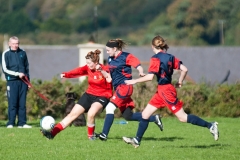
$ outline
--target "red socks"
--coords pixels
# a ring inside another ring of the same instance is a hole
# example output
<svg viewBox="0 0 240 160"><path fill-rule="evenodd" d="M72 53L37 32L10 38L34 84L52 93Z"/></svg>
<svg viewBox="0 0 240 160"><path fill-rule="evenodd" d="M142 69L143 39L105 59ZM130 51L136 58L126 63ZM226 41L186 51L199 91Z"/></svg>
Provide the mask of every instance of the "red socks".
<svg viewBox="0 0 240 160"><path fill-rule="evenodd" d="M56 124L51 132L52 136L54 137L60 132L65 129L65 126L63 124L59 123L57 124ZM92 125L88 125L88 138L90 138L94 135L95 125L94 124Z"/></svg>
<svg viewBox="0 0 240 160"><path fill-rule="evenodd" d="M51 133L53 137L63 130L64 130L64 126L60 123L58 123L58 124L54 126L53 131L52 129Z"/></svg>
<svg viewBox="0 0 240 160"><path fill-rule="evenodd" d="M92 125L88 126L88 138L90 138L94 135L95 125Z"/></svg>

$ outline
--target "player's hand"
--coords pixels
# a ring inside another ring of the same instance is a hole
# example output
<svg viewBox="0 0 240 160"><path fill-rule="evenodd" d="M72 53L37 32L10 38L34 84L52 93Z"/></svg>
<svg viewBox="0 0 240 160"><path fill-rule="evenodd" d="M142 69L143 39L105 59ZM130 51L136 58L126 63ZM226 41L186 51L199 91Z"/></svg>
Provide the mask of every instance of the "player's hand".
<svg viewBox="0 0 240 160"><path fill-rule="evenodd" d="M143 73L139 73L140 78L141 77L143 77L147 74Z"/></svg>
<svg viewBox="0 0 240 160"><path fill-rule="evenodd" d="M97 68L95 69L101 71L102 69L100 65L98 63L95 68Z"/></svg>
<svg viewBox="0 0 240 160"><path fill-rule="evenodd" d="M175 88L181 88L182 84L183 83L178 82L175 84Z"/></svg>
<svg viewBox="0 0 240 160"><path fill-rule="evenodd" d="M60 74L60 77L63 78L65 77L65 74Z"/></svg>
<svg viewBox="0 0 240 160"><path fill-rule="evenodd" d="M137 82L133 79L131 80L125 80L125 82L124 80L125 84L130 85L132 85L136 83Z"/></svg>

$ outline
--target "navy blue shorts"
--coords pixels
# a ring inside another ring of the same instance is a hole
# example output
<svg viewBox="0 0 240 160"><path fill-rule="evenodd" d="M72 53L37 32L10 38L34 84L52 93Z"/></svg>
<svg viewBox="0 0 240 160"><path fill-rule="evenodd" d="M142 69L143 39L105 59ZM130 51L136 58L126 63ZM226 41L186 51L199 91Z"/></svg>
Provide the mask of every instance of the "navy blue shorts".
<svg viewBox="0 0 240 160"><path fill-rule="evenodd" d="M76 103L80 105L85 109L85 113L87 113L91 106L94 102L99 102L101 105L102 103L103 109L102 109L103 111L106 107L109 101L109 99L105 97L96 96L89 94L85 92L78 101L78 103Z"/></svg>

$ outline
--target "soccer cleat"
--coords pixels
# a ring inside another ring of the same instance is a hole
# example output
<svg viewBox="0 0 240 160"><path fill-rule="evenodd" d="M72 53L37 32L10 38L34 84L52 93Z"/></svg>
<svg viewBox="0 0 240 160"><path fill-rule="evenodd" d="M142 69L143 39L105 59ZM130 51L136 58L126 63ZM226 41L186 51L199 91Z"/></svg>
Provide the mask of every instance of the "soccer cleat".
<svg viewBox="0 0 240 160"><path fill-rule="evenodd" d="M40 129L40 131L44 137L45 136L48 140L49 138L49 140L54 138L54 136L52 136L51 132L43 130L44 129Z"/></svg>
<svg viewBox="0 0 240 160"><path fill-rule="evenodd" d="M95 140L97 138L94 136L92 136L87 138L90 140Z"/></svg>
<svg viewBox="0 0 240 160"><path fill-rule="evenodd" d="M99 135L98 133L98 138L103 141L107 141L107 137L104 133L100 133Z"/></svg>
<svg viewBox="0 0 240 160"><path fill-rule="evenodd" d="M161 116L159 115L155 115L155 122L154 123L159 127L162 132L163 130L163 124L161 120Z"/></svg>
<svg viewBox="0 0 240 160"><path fill-rule="evenodd" d="M95 133L95 131L93 135L95 138L99 138L100 134L101 133Z"/></svg>
<svg viewBox="0 0 240 160"><path fill-rule="evenodd" d="M217 141L219 137L218 125L217 127L218 123L219 122L213 122L211 128L210 127L210 132L214 137L215 141Z"/></svg>
<svg viewBox="0 0 240 160"><path fill-rule="evenodd" d="M140 145L140 143L136 140L138 139L134 138L122 137L124 142L127 142L125 143L130 144L134 146L134 148L138 148Z"/></svg>
<svg viewBox="0 0 240 160"><path fill-rule="evenodd" d="M89 140L95 140L100 137L98 136L101 135L94 132L93 135L88 137Z"/></svg>

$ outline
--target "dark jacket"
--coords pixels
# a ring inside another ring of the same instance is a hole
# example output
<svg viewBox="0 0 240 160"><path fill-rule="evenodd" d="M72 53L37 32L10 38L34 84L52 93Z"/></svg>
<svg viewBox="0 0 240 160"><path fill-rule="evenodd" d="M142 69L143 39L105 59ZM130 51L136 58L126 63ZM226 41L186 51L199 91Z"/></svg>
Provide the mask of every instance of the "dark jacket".
<svg viewBox="0 0 240 160"><path fill-rule="evenodd" d="M5 77L7 81L16 80L20 79L19 77L19 73L24 73L30 80L29 73L29 65L27 55L25 51L19 48L18 49L17 51L14 51L9 48L9 49L3 52L2 57L2 69L5 75Z"/></svg>

